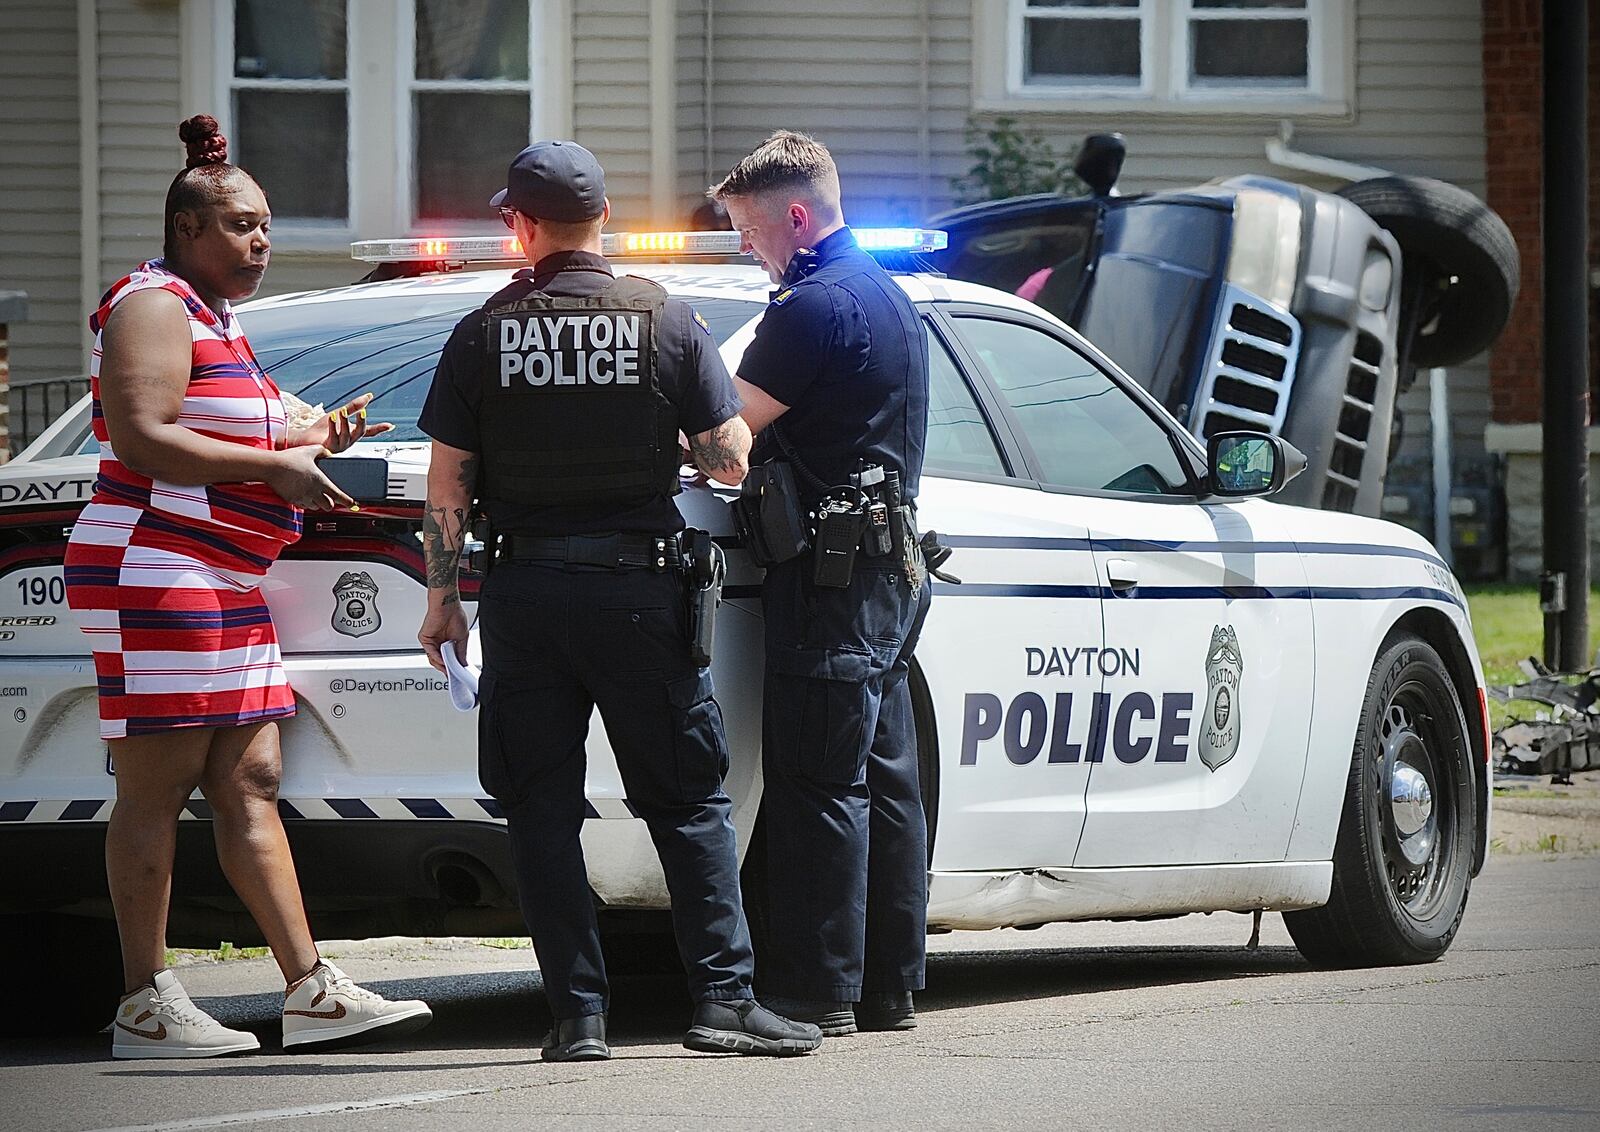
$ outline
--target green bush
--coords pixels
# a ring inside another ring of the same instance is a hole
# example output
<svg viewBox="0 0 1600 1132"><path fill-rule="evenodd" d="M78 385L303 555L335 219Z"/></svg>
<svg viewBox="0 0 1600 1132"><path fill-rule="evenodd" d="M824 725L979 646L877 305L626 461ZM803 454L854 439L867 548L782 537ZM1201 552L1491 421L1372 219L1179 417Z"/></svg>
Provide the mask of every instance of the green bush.
<svg viewBox="0 0 1600 1132"><path fill-rule="evenodd" d="M966 175L951 180L959 203L968 204L1042 192L1056 192L1068 195L1082 195L1087 189L1071 170L1077 151L1058 152L1036 129L1022 130L1014 118L999 116L986 124L975 116L968 119L965 134L965 148L972 161Z"/></svg>

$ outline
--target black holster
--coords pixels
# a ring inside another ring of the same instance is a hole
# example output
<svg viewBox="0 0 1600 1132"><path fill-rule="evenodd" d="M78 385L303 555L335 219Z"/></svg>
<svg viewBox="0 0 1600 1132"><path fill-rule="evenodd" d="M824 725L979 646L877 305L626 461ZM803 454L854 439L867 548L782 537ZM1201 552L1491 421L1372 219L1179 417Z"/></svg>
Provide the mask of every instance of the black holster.
<svg viewBox="0 0 1600 1132"><path fill-rule="evenodd" d="M749 552L755 565L766 567L788 561L804 553L811 545L805 508L800 499L793 468L786 460L772 460L752 468L741 485L740 495L731 506L735 529L741 543Z"/></svg>
<svg viewBox="0 0 1600 1132"><path fill-rule="evenodd" d="M689 528L680 535L681 558L688 591L689 635L692 660L700 667L708 666L713 658L716 614L721 602L726 566L722 549L713 542L708 531Z"/></svg>

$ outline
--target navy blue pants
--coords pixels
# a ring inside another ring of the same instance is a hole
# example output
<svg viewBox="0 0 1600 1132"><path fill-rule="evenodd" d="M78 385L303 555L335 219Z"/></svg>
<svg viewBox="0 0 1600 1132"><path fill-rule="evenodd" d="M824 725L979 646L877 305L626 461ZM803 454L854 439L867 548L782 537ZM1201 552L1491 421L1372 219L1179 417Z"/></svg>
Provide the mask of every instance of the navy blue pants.
<svg viewBox="0 0 1600 1132"><path fill-rule="evenodd" d="M554 1018L576 1018L607 1010L608 992L594 906L580 841L585 815L585 742L592 713L598 706L630 803L649 828L670 891L675 934L694 1000L751 998L754 956L742 907L730 801L723 788L729 754L709 670L696 667L689 655L682 579L673 573L499 563L485 581L480 601L484 661L479 724L479 770L482 784L506 814L523 915L530 931Z"/></svg>
<svg viewBox="0 0 1600 1132"><path fill-rule="evenodd" d="M763 741L764 815L768 848L770 922L773 954L763 956L763 992L811 1000L858 1001L863 993L922 989L925 969L927 837L919 787L917 749L908 679L909 664L931 597L926 585L915 601L901 571L858 564L848 589L816 587L809 555L768 569L763 585L766 644Z"/></svg>

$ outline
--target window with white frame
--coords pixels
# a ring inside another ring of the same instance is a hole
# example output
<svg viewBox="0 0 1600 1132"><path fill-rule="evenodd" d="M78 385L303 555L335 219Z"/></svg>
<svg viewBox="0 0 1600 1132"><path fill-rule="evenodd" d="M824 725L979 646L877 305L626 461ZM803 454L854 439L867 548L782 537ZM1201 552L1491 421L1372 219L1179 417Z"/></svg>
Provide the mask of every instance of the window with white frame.
<svg viewBox="0 0 1600 1132"><path fill-rule="evenodd" d="M263 185L271 185L273 208L281 217L344 225L349 214L349 78L346 0L235 0L229 85L233 159L248 166Z"/></svg>
<svg viewBox="0 0 1600 1132"><path fill-rule="evenodd" d="M1010 100L1064 103L1110 98L1181 107L1188 104L1223 110L1232 105L1248 110L1265 104L1336 103L1343 99L1348 0L1009 0L1004 48L1005 90L992 92Z"/></svg>
<svg viewBox="0 0 1600 1132"><path fill-rule="evenodd" d="M531 111L529 0L415 0L410 88L412 217L417 220L451 219L484 213L490 195L502 187L510 157L529 143Z"/></svg>
<svg viewBox="0 0 1600 1132"><path fill-rule="evenodd" d="M507 163L533 137L539 87L539 42L550 10L532 0L228 0L216 8L220 86L235 160L247 166L268 190L281 238L321 231L323 240L359 234L397 234L459 223L481 225L490 214L486 201L503 185Z"/></svg>

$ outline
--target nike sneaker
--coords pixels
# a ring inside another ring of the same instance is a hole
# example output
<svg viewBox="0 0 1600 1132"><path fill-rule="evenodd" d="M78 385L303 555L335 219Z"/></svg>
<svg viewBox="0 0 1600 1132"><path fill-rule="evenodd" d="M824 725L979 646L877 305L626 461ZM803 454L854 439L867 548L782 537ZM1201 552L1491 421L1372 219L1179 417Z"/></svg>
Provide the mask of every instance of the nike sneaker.
<svg viewBox="0 0 1600 1132"><path fill-rule="evenodd" d="M332 963L322 959L310 973L286 990L283 1018L283 1049L293 1052L333 1049L383 1040L416 1032L432 1021L431 1009L418 1000L391 1001L356 984Z"/></svg>
<svg viewBox="0 0 1600 1132"><path fill-rule="evenodd" d="M202 1058L247 1052L260 1049L259 1040L251 1033L229 1029L194 1004L172 972L164 969L155 973L151 984L140 988L122 1000L114 1020L112 1056L121 1059L152 1058Z"/></svg>

